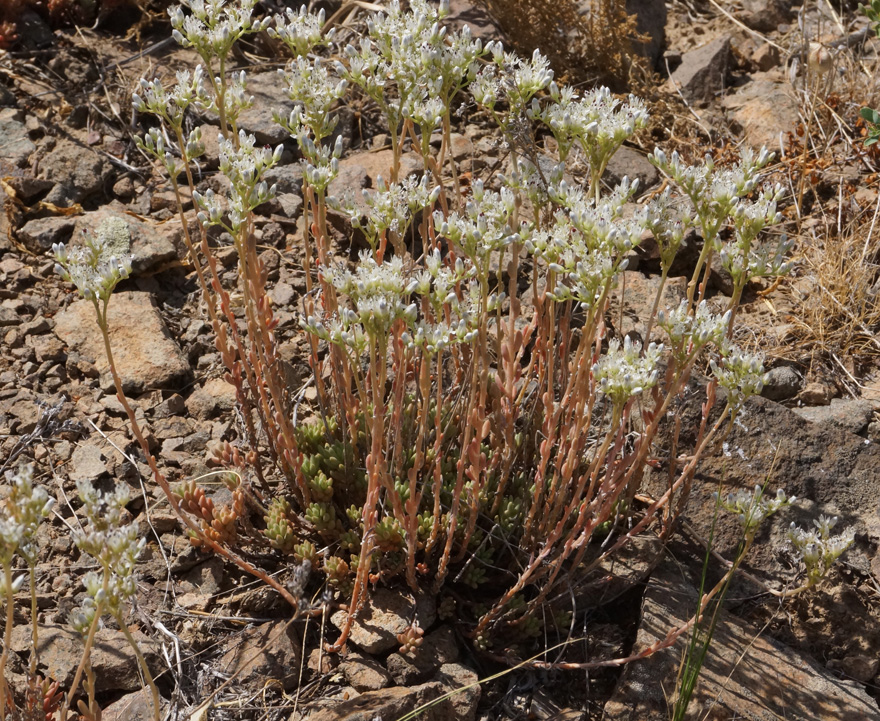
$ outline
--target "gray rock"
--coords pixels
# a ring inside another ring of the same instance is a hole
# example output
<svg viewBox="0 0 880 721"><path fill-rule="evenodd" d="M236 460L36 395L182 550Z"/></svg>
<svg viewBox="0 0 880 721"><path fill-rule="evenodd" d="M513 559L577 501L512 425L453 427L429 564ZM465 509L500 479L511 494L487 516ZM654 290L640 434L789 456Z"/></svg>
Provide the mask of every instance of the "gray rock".
<svg viewBox="0 0 880 721"><path fill-rule="evenodd" d="M436 600L431 596L420 594L416 597L415 609L410 600L404 595L390 589L380 588L371 594L365 605L354 619L350 637L352 643L368 653L375 654L386 652L399 645L397 636L407 629L414 620L423 629L430 628L436 619ZM331 622L340 630L346 622L347 612L341 609L332 615Z"/></svg>
<svg viewBox="0 0 880 721"><path fill-rule="evenodd" d="M788 22L791 16L791 3L784 0L742 0L742 11L737 16L745 25L760 32L774 32L780 24Z"/></svg>
<svg viewBox="0 0 880 721"><path fill-rule="evenodd" d="M740 129L746 143L756 148L765 146L771 149L778 149L786 133L795 129L799 116L798 102L790 94L788 85L780 72L772 71L760 77L756 74L755 79L740 89L735 93L724 98L722 104L730 113L734 127Z"/></svg>
<svg viewBox="0 0 880 721"><path fill-rule="evenodd" d="M784 401L795 397L803 384L803 380L798 373L790 366L781 366L771 369L764 378L764 389L760 394L772 401Z"/></svg>
<svg viewBox="0 0 880 721"><path fill-rule="evenodd" d="M288 193L296 195L302 198L302 189L303 175L301 166L297 162L292 164L278 165L267 171L264 178L268 185L276 184L276 190L279 195Z"/></svg>
<svg viewBox="0 0 880 721"><path fill-rule="evenodd" d="M398 719L420 707L427 706L418 716L419 721L451 721L456 718L448 701L427 705L447 692L446 687L440 682L431 682L410 688L397 687L366 692L355 698L333 704L313 714L291 717L291 721L305 720L312 721L369 721Z"/></svg>
<svg viewBox="0 0 880 721"><path fill-rule="evenodd" d="M473 37L482 40L484 45L491 41L500 41L508 47L509 41L497 21L477 2L470 0L450 0L450 12L445 21L452 29L459 30L465 26L469 27Z"/></svg>
<svg viewBox="0 0 880 721"><path fill-rule="evenodd" d="M295 626L283 620L263 624L247 630L239 637L230 638L229 648L220 661L219 668L223 673L236 675L236 680L241 683L262 685L268 682L280 683L285 690L289 690L297 686L299 663L302 656L302 650Z"/></svg>
<svg viewBox="0 0 880 721"><path fill-rule="evenodd" d="M802 378L794 369L789 366L779 366L766 373L762 395L765 397L775 401L787 400L795 396L799 392L803 382Z"/></svg>
<svg viewBox="0 0 880 721"><path fill-rule="evenodd" d="M125 394L135 395L154 388L165 389L177 387L186 381L190 373L190 367L185 357L169 333L149 293L139 292L117 292L109 304L109 320L111 344ZM105 354L102 336L98 330L92 304L81 299L56 315L56 334L73 350L92 359L100 372L105 375L109 369Z"/></svg>
<svg viewBox="0 0 880 721"><path fill-rule="evenodd" d="M0 307L0 327L7 327L17 325L22 322L23 318L17 311L11 308L4 307Z"/></svg>
<svg viewBox="0 0 880 721"><path fill-rule="evenodd" d="M385 688L391 684L392 679L388 672L376 661L370 657L357 653L349 653L342 661L339 668L349 684L359 692L373 691Z"/></svg>
<svg viewBox="0 0 880 721"><path fill-rule="evenodd" d="M441 682L448 690L456 692L445 702L451 706L449 718L458 721L474 721L481 694L481 687L478 681L479 677L473 670L461 664L455 663L447 663L442 665L434 680Z"/></svg>
<svg viewBox="0 0 880 721"><path fill-rule="evenodd" d="M55 181L55 185L44 200L59 206L68 206L82 201L101 192L111 176L112 168L108 160L91 149L68 141L60 140L54 149L40 159L41 170L40 178Z"/></svg>
<svg viewBox="0 0 880 721"><path fill-rule="evenodd" d="M84 481L93 482L108 472L103 453L99 446L88 443L84 443L76 447L72 453L71 460L70 478L75 481Z"/></svg>
<svg viewBox="0 0 880 721"><path fill-rule="evenodd" d="M721 260L719 253L713 253L710 262L710 287L712 287L729 297L733 295L735 288L734 280L729 270L725 268Z"/></svg>
<svg viewBox="0 0 880 721"><path fill-rule="evenodd" d="M610 315L616 331L622 335L634 332L644 339L644 334L647 330L647 323L661 280L659 276L646 276L637 271L624 271L616 289L612 293L610 309ZM657 310L674 310L687 295L687 280L683 277L667 279ZM664 333L655 323L651 333L652 337L648 340L661 342L666 338ZM624 299L623 325L617 329L620 320L620 298L622 294Z"/></svg>
<svg viewBox="0 0 880 721"><path fill-rule="evenodd" d="M18 238L27 249L34 253L44 253L50 250L55 242L67 243L73 234L77 224L76 218L71 216L49 216L28 221L20 228L16 234Z"/></svg>
<svg viewBox="0 0 880 721"><path fill-rule="evenodd" d="M186 408L191 415L199 420L203 420L213 417L221 412L233 410L236 399L235 387L222 378L207 380L203 387L194 391L186 401Z"/></svg>
<svg viewBox="0 0 880 721"><path fill-rule="evenodd" d="M836 398L831 400L830 405L795 408L794 411L803 418L815 423L831 425L854 434L863 434L873 417L875 407L873 403L860 399L844 399Z"/></svg>
<svg viewBox="0 0 880 721"><path fill-rule="evenodd" d="M4 175L12 175L15 168L25 167L31 154L35 151L36 147L28 136L22 111L12 108L1 108L0 113L0 163L0 171Z"/></svg>
<svg viewBox="0 0 880 721"><path fill-rule="evenodd" d="M651 164L642 153L627 147L621 147L612 157L607 166L604 180L612 185L618 185L625 176L631 181L638 178L640 194L657 183L661 177L656 167Z"/></svg>
<svg viewBox="0 0 880 721"><path fill-rule="evenodd" d="M859 685L837 679L800 654L773 641L767 634L722 610L712 643L701 672L690 709L712 714L711 718L768 720L783 717L791 721L812 721L816 719L866 719L878 716L876 704ZM690 636L685 632L671 647L660 650L646 659L626 665L614 694L606 705L603 717L606 721L666 721L669 717L668 702L675 690L675 678ZM637 653L664 639L669 631L684 624L695 607L697 592L693 582L683 579L683 570L668 560L653 575L643 602L640 625L632 652Z"/></svg>
<svg viewBox="0 0 880 721"><path fill-rule="evenodd" d="M247 94L254 97L253 105L242 113L238 120L238 127L255 136L258 143L276 145L290 140L290 135L274 121L273 116L275 112L286 118L294 108L294 103L288 99L284 86L283 78L275 71L247 75Z"/></svg>
<svg viewBox="0 0 880 721"><path fill-rule="evenodd" d="M142 689L139 691L128 694L106 707L101 713L101 721L151 721L155 718L150 689ZM167 706L163 702L163 708ZM159 717L163 717L162 712Z"/></svg>
<svg viewBox="0 0 880 721"><path fill-rule="evenodd" d="M14 93L3 85L0 85L0 108L13 107L17 106L17 102Z"/></svg>
<svg viewBox="0 0 880 721"><path fill-rule="evenodd" d="M726 86L726 79L732 56L730 37L723 36L701 47L683 54L681 63L670 78L670 84L674 85L689 102L698 101L709 101Z"/></svg>
<svg viewBox="0 0 880 721"><path fill-rule="evenodd" d="M91 661L96 679L96 691L100 693L110 691L136 691L142 688L138 663L134 652L121 631L104 628L97 631L91 654ZM83 638L78 632L59 626L44 624L39 629L38 649L40 666L46 669L47 676L59 681L62 688L69 688L83 653ZM156 643L139 631L133 631L133 636L139 647L153 676L158 674L163 665L160 649ZM11 649L17 653L23 654L32 652L31 624L19 624L13 629Z"/></svg>

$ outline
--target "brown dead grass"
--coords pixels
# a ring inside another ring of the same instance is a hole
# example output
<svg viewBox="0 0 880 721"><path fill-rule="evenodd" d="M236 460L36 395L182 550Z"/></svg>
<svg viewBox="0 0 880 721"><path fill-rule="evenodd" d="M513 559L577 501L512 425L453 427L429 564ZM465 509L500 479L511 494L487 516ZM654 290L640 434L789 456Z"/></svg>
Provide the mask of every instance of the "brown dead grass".
<svg viewBox="0 0 880 721"><path fill-rule="evenodd" d="M635 17L627 14L623 0L594 0L579 3L571 0L482 0L514 44L517 51L528 57L537 48L548 57L559 79L572 84L603 82L618 91L631 87L635 79L645 76L646 62L633 52L633 43L646 40L636 30Z"/></svg>

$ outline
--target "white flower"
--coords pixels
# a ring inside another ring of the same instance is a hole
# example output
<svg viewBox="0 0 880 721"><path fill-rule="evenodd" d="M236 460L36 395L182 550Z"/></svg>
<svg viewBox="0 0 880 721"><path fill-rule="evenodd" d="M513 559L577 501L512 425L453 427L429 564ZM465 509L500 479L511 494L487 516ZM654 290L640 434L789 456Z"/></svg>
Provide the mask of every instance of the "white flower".
<svg viewBox="0 0 880 721"><path fill-rule="evenodd" d="M746 533L753 533L764 520L784 506L794 503L796 499L793 495L788 498L782 489L778 489L776 495L772 497L765 497L763 488L757 484L753 491L738 490L724 498L715 493L714 497L721 507L736 515Z"/></svg>
<svg viewBox="0 0 880 721"><path fill-rule="evenodd" d="M611 399L615 405L621 406L633 396L639 394L655 385L657 381L657 363L663 351L663 345L650 344L643 355L641 343L632 341L627 335L622 346L617 339L610 341L607 353L593 367L593 375L599 390Z"/></svg>

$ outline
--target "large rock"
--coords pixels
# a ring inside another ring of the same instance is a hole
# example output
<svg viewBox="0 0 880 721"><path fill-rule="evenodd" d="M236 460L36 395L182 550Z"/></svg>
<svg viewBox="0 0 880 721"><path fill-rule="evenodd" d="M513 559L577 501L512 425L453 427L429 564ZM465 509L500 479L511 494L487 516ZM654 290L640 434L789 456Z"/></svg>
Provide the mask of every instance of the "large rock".
<svg viewBox="0 0 880 721"><path fill-rule="evenodd" d="M436 619L436 602L433 597L421 594L416 597L415 609L407 596L391 589L379 588L372 594L365 605L356 616L351 629L350 641L357 646L368 653L375 654L386 652L400 645L397 636L407 629L414 620L423 629L429 628ZM345 625L348 611L340 610L331 617L332 623L340 629Z"/></svg>
<svg viewBox="0 0 880 721"><path fill-rule="evenodd" d="M724 97L722 104L728 110L735 129L741 130L745 142L756 148L764 146L777 152L788 131L794 131L799 118L799 106L790 93L789 86L779 72L772 71L757 77L734 94Z"/></svg>
<svg viewBox="0 0 880 721"><path fill-rule="evenodd" d="M294 107L294 103L287 97L284 80L282 76L274 71L247 75L247 94L253 96L253 105L240 114L237 127L255 136L258 143L276 145L290 140L290 134L274 121L272 114L276 112L286 119ZM217 122L214 117L211 122Z"/></svg>
<svg viewBox="0 0 880 721"><path fill-rule="evenodd" d="M877 719L877 706L860 685L838 679L803 656L778 644L759 629L722 610L718 623L689 708L694 718L766 720L784 718L790 721L813 721L817 719ZM605 708L604 721L668 721L669 702L674 693L677 673L690 636L685 632L672 646L625 667L614 695ZM638 653L665 638L669 631L684 624L696 608L697 598L696 586L674 562L667 561L652 575L642 606L640 625L632 652Z"/></svg>
<svg viewBox="0 0 880 721"><path fill-rule="evenodd" d="M50 250L55 243L68 243L76 226L76 218L69 216L48 216L27 221L17 232L15 237L30 251L34 253L44 253Z"/></svg>
<svg viewBox="0 0 880 721"><path fill-rule="evenodd" d="M81 202L90 197L101 193L111 177L112 167L106 159L90 148L68 141L60 140L54 148L40 159L41 172L39 178L55 181L55 185L45 198L46 202L61 206L67 206Z"/></svg>
<svg viewBox="0 0 880 721"><path fill-rule="evenodd" d="M282 620L263 624L247 630L241 637L230 639L230 647L220 661L220 669L223 673L236 676L237 682L245 684L254 684L261 687L268 683L280 683L285 690L290 690L297 685L299 678L299 668L302 652L296 629L287 621Z"/></svg>
<svg viewBox="0 0 880 721"><path fill-rule="evenodd" d="M170 335L149 293L131 291L114 293L109 305L109 321L111 345L125 394L138 394L151 389L170 389L180 387L190 375L190 368L185 356ZM102 337L98 327L92 302L81 300L75 302L56 316L55 333L72 349L93 360L99 371L105 375L109 370Z"/></svg>
<svg viewBox="0 0 880 721"><path fill-rule="evenodd" d="M709 101L726 86L727 73L732 57L730 37L722 36L705 45L683 54L681 62L677 69L673 72L669 82L689 102Z"/></svg>
<svg viewBox="0 0 880 721"><path fill-rule="evenodd" d="M290 719L301 719L311 721L369 721L398 719L420 707L427 706L418 717L422 721L451 721L455 718L448 702L428 705L447 691L441 682L430 682L410 688L397 687L368 692L349 700L336 704L317 713L306 716L294 716Z"/></svg>
<svg viewBox="0 0 880 721"><path fill-rule="evenodd" d="M36 148L33 142L29 139L24 122L24 115L22 111L12 108L2 108L0 112L0 175L4 176L13 174L15 168L20 168L27 164L28 158Z"/></svg>
<svg viewBox="0 0 880 721"><path fill-rule="evenodd" d="M135 691L141 688L140 672L135 654L121 631L105 628L97 632L91 655L92 668L96 674L96 692L115 691ZM40 666L46 669L46 675L58 681L63 689L69 688L82 655L84 646L81 634L70 629L52 625L41 625L39 630L38 649ZM133 636L140 649L153 676L157 675L163 665L159 646L139 631L134 631ZM31 624L20 624L13 629L11 649L17 653L30 653L32 649Z"/></svg>

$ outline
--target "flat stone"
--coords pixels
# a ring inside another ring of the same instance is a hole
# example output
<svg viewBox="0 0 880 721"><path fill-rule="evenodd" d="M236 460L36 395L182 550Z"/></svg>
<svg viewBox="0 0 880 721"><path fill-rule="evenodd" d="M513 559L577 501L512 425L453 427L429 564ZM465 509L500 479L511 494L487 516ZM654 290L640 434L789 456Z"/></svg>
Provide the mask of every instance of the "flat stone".
<svg viewBox="0 0 880 721"><path fill-rule="evenodd" d="M837 679L802 655L777 643L761 630L722 610L689 709L701 718L766 720L782 718L792 721L814 721L818 719L867 719L877 717L877 703L867 695L861 685ZM675 679L690 636L686 632L670 647L657 652L646 659L626 665L614 695L606 705L603 717L606 721L667 721L669 717L669 699L675 691ZM632 652L637 653L664 639L669 631L685 623L696 606L697 592L693 582L683 580L684 571L670 560L659 567L649 582L642 606L640 625Z"/></svg>
<svg viewBox="0 0 880 721"><path fill-rule="evenodd" d="M815 406L796 408L792 409L800 416L814 423L828 424L855 434L862 434L872 420L875 407L874 403L860 399L845 399L835 398L826 406Z"/></svg>
<svg viewBox="0 0 880 721"><path fill-rule="evenodd" d="M153 708L152 695L149 689L145 688L133 693L127 694L101 711L101 721L153 721L155 717Z"/></svg>
<svg viewBox="0 0 880 721"><path fill-rule="evenodd" d="M219 666L221 671L226 674L235 674L238 682L244 684L255 683L261 685L268 682L280 683L285 690L290 690L296 686L299 676L299 667L302 651L294 626L283 620L263 624L247 630L239 637L232 637L229 642L231 646L221 659Z"/></svg>
<svg viewBox="0 0 880 721"><path fill-rule="evenodd" d="M481 695L481 688L478 675L471 669L459 663L445 663L440 668L433 680L441 682L450 691L456 691L445 703L451 704L451 719L458 721L475 721L477 709Z"/></svg>
<svg viewBox="0 0 880 721"><path fill-rule="evenodd" d="M639 194L657 183L660 178L659 170L649 162L644 154L627 147L621 147L612 157L607 165L604 180L612 186L616 186L626 177L631 181L638 179L639 183Z"/></svg>
<svg viewBox="0 0 880 721"><path fill-rule="evenodd" d="M349 653L342 661L339 668L349 684L359 692L373 691L385 688L391 684L392 679L390 674L375 660L368 656L357 653Z"/></svg>
<svg viewBox="0 0 880 721"><path fill-rule="evenodd" d="M117 691L136 691L142 688L137 659L122 631L104 628L97 631L91 654L91 663L96 676L96 692ZM83 653L83 638L79 633L64 627L42 624L39 630L38 652L40 665L46 669L47 676L59 681L62 688L69 688ZM133 635L154 677L162 670L163 664L159 645L140 632L134 630ZM32 648L31 624L20 624L13 629L11 649L17 653L30 653Z"/></svg>
<svg viewBox="0 0 880 721"><path fill-rule="evenodd" d="M96 445L85 443L77 446L72 453L71 460L70 478L75 481L84 481L93 482L108 472L104 456L100 448Z"/></svg>
<svg viewBox="0 0 880 721"><path fill-rule="evenodd" d="M3 107L0 111L0 174L5 175L11 175L15 169L26 165L31 154L35 151L36 147L33 142L29 139L22 111L14 108Z"/></svg>
<svg viewBox="0 0 880 721"><path fill-rule="evenodd" d="M726 77L732 56L730 37L722 36L701 47L683 54L681 64L672 74L669 83L673 88L677 88L688 101L709 101L726 86Z"/></svg>
<svg viewBox="0 0 880 721"><path fill-rule="evenodd" d="M61 206L68 206L82 201L101 192L112 174L112 166L104 157L91 149L66 140L59 140L55 148L40 158L40 179L55 180L55 185L45 198L46 202Z"/></svg>
<svg viewBox="0 0 880 721"><path fill-rule="evenodd" d="M193 417L202 420L210 418L221 412L233 410L236 400L236 391L234 386L221 377L207 380L202 388L194 391L186 401L186 408Z"/></svg>
<svg viewBox="0 0 880 721"><path fill-rule="evenodd" d="M423 629L430 628L436 619L436 600L431 596L420 594L416 597L415 609L407 596L390 589L380 588L371 594L365 605L356 616L351 629L350 641L364 651L371 654L380 654L400 645L396 637L407 629L414 620ZM341 610L332 615L331 621L340 630L346 622L347 611Z"/></svg>
<svg viewBox="0 0 880 721"><path fill-rule="evenodd" d="M397 719L435 700L446 692L445 686L438 682L431 682L418 686L409 688L397 687L368 692L349 700L340 702L308 716L308 721L374 721L378 719ZM454 718L448 701L428 706L418 716L419 721L450 721Z"/></svg>
<svg viewBox="0 0 880 721"><path fill-rule="evenodd" d="M111 299L108 316L112 349L125 394L136 395L152 389L165 389L176 388L186 381L191 371L186 358L168 332L163 320L149 293L130 291L116 293ZM71 348L82 355L92 359L100 372L105 375L109 370L101 334L98 329L91 302L81 299L56 315L56 334Z"/></svg>
<svg viewBox="0 0 880 721"><path fill-rule="evenodd" d="M69 216L49 216L28 221L17 231L16 236L27 249L35 253L44 253L50 250L55 242L67 243L73 234L77 224L76 218Z"/></svg>
<svg viewBox="0 0 880 721"><path fill-rule="evenodd" d="M382 177L386 184L390 183L393 154L392 149L388 149L375 152L361 152L346 158L340 161L340 176L345 172L353 172L349 170L353 166L360 168L365 172L369 180L369 185L360 187L376 188L378 184L378 177ZM409 152L401 154L398 177L400 181L411 176L420 176L423 171L423 165L421 159L416 153Z"/></svg>
<svg viewBox="0 0 880 721"><path fill-rule="evenodd" d="M291 139L289 133L274 121L272 114L276 112L282 117L287 118L295 105L287 96L283 79L277 72L265 72L256 74L248 74L246 94L254 97L253 105L241 113L238 120L238 127L255 136L258 143L276 145Z"/></svg>
<svg viewBox="0 0 880 721"><path fill-rule="evenodd" d="M755 148L766 147L770 149L778 149L787 132L794 131L799 118L799 105L790 93L790 87L780 72L770 71L762 78L756 75L754 80L722 100L722 105L731 113L730 117L735 126L741 130L745 142Z"/></svg>

